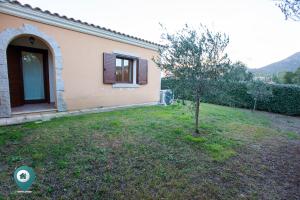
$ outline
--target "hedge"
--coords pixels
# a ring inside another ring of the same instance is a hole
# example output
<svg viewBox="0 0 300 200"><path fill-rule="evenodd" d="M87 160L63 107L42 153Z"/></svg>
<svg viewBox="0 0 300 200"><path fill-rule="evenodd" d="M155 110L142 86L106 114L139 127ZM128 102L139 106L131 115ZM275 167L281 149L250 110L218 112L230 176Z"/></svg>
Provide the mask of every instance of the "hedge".
<svg viewBox="0 0 300 200"><path fill-rule="evenodd" d="M263 101L257 101L257 110L272 112L295 116L300 116L300 87L295 85L277 84L268 84L268 86L272 88L273 93L272 97ZM204 95L201 100L203 102L234 107L246 108L251 109L253 106L253 100L251 96L247 93L247 82L227 82L223 81L215 84L213 91ZM162 89L170 89L175 90L174 92L175 98L180 96L180 90L176 91L177 80L168 78L170 79L162 78ZM192 100L193 96L190 93L186 98L186 100Z"/></svg>

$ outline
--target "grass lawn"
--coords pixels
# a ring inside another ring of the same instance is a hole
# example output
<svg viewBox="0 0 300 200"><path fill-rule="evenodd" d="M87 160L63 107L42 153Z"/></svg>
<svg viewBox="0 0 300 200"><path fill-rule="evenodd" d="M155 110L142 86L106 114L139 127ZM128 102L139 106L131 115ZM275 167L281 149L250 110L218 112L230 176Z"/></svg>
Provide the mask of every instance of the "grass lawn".
<svg viewBox="0 0 300 200"><path fill-rule="evenodd" d="M25 197L29 199L142 199L300 199L299 183L300 179L300 140L299 133L275 126L276 122L273 117L269 114L206 104L201 104L201 136L193 136L193 119L192 114L187 107L180 105L143 107L103 113L61 118L41 123L31 123L0 128L0 199L12 199ZM15 193L18 189L12 177L15 168L23 165L32 166L37 174L37 178L31 189L33 194L21 194ZM286 122L289 126L299 125L297 119L291 122L287 116ZM286 118L281 116L281 120Z"/></svg>

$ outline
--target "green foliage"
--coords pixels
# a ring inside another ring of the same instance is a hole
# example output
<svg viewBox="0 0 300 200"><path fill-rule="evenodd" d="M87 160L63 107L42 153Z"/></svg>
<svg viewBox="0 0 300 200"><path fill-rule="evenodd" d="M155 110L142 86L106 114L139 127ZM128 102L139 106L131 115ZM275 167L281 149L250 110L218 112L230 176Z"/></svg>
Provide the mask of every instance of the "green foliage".
<svg viewBox="0 0 300 200"><path fill-rule="evenodd" d="M272 96L268 99L262 99L257 101L257 110L261 110L270 112L299 116L300 114L300 87L295 85L273 84L268 84L272 91ZM202 102L204 102L234 107L247 108L253 108L254 104L253 100L250 94L247 93L247 82L232 82L220 81L215 83L215 88L212 92L208 93L202 97ZM170 78L162 78L162 89L172 89L176 86L177 80ZM180 97L180 92L178 89L175 94L175 98ZM187 95L186 100L190 100L192 97Z"/></svg>
<svg viewBox="0 0 300 200"><path fill-rule="evenodd" d="M226 80L231 81L252 81L253 79L253 73L249 72L247 66L243 63L240 61L230 64L229 69L225 74L223 78Z"/></svg>
<svg viewBox="0 0 300 200"><path fill-rule="evenodd" d="M268 85L261 81L252 81L254 82L249 82L247 85L247 93L251 95L254 98L252 99L263 100L272 96L272 91L269 85Z"/></svg>
<svg viewBox="0 0 300 200"><path fill-rule="evenodd" d="M294 74L295 75L293 80L294 84L296 84L300 85L300 67L299 67Z"/></svg>
<svg viewBox="0 0 300 200"><path fill-rule="evenodd" d="M229 42L228 36L222 33L210 31L207 27L202 26L198 29L191 28L187 24L185 27L173 34L167 33L162 35L165 45L159 49L159 56L153 59L153 60L164 73L173 76L177 80L177 84L174 90L179 90L178 94L180 94L181 98L186 98L186 95L193 96L190 100L194 102L196 106L194 110L195 114L195 131L199 132L198 128L199 118L200 96L201 96L211 90L209 82L220 79L225 72L227 72L229 60L225 50Z"/></svg>
<svg viewBox="0 0 300 200"><path fill-rule="evenodd" d="M294 72L286 72L283 77L283 83L288 84L295 84L300 85L300 68L299 68Z"/></svg>
<svg viewBox="0 0 300 200"><path fill-rule="evenodd" d="M250 94L254 101L253 111L254 110L255 110L257 105L257 101L267 101L272 95L272 90L269 85L268 85L261 81L252 81L247 84L247 93Z"/></svg>
<svg viewBox="0 0 300 200"><path fill-rule="evenodd" d="M276 74L271 75L273 76L272 77L271 81L277 84L284 84L285 80L284 82L284 77L286 72L280 72Z"/></svg>
<svg viewBox="0 0 300 200"><path fill-rule="evenodd" d="M187 82L181 82L185 84L191 83L190 87L200 87L201 81L208 79L218 78L223 73L227 70L226 65L229 61L227 56L224 52L229 42L229 39L227 35L217 32L210 31L206 26L202 26L198 29L191 28L187 24L185 27L173 34L167 33L162 35L165 45L159 49L159 56L153 60L165 73L170 74L180 80L194 80L194 82L189 81Z"/></svg>
<svg viewBox="0 0 300 200"><path fill-rule="evenodd" d="M272 90L273 92L273 96L271 97L269 102L266 102L262 101L258 107L261 110L266 110L272 112L285 114L290 115L295 115L299 116L300 114L300 87L298 86L286 85L271 85Z"/></svg>
<svg viewBox="0 0 300 200"><path fill-rule="evenodd" d="M284 83L287 84L293 84L294 73L292 72L286 72L284 76Z"/></svg>

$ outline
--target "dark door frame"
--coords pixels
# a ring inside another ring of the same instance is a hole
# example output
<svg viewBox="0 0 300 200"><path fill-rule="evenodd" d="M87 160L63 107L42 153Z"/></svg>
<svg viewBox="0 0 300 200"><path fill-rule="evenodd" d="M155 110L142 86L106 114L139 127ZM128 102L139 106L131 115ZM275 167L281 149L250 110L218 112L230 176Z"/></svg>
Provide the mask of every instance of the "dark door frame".
<svg viewBox="0 0 300 200"><path fill-rule="evenodd" d="M50 92L49 73L48 54L48 50L35 48L19 46L10 45L17 49L18 53L20 57L20 71L22 79L21 81L22 83L23 94L22 95L24 100L24 104L44 103L50 103ZM43 55L43 67L44 85L44 99L32 100L25 100L24 94L23 69L22 51L34 53L39 53Z"/></svg>

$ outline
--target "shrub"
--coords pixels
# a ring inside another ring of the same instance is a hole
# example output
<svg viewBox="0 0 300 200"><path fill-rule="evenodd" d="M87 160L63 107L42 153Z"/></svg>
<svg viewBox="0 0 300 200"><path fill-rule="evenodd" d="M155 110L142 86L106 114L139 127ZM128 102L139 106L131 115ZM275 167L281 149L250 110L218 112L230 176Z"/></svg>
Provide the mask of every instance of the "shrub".
<svg viewBox="0 0 300 200"><path fill-rule="evenodd" d="M259 110L283 114L296 116L300 116L300 87L295 85L277 84L268 84L269 87L271 87L273 95L267 99L257 101L257 110ZM253 106L253 100L250 94L247 93L247 82L232 82L221 81L214 83L214 90L202 97L201 101L214 104L223 105L233 107L246 108L251 109ZM173 89L175 98L183 96L180 94L181 90L176 90L176 80L171 78L162 78L162 89ZM185 95L187 100L192 100L192 95Z"/></svg>

